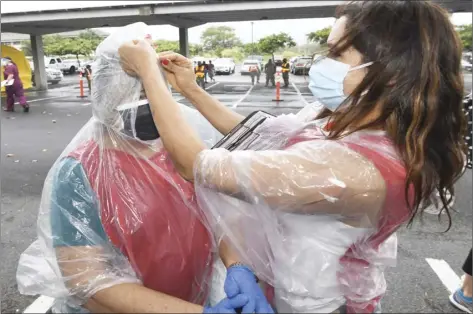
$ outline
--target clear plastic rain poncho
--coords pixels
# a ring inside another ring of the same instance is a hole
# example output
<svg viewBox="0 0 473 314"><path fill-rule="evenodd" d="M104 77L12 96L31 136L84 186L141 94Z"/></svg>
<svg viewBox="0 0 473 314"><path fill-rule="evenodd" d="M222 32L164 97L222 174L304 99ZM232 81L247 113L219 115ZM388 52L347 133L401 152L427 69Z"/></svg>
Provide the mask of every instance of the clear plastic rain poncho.
<svg viewBox="0 0 473 314"><path fill-rule="evenodd" d="M395 264L397 250L396 229L410 217L404 194L405 180L405 169L392 143L382 131L361 131L338 140L328 140L326 135L331 125L324 120L312 121L317 114L316 106L310 104L297 115L289 114L267 119L255 130L256 140L231 152L221 148L203 151L194 166L196 191L198 202L218 240L225 239L238 253L242 262L250 265L261 280L273 287L267 294L278 313L330 313L336 311L373 313L386 289L384 269Z"/></svg>
<svg viewBox="0 0 473 314"><path fill-rule="evenodd" d="M146 101L139 101L143 96L142 84L139 79L127 75L119 65L118 49L122 43L136 39L145 39L148 27L142 23L136 23L116 30L98 46L93 67L92 92L91 96L93 116L66 148L50 170L44 184L37 225L39 238L21 255L17 275L19 292L31 295L40 294L56 298L54 312L66 312L85 311L81 306L98 291L122 283L141 283L148 288L192 302L202 304L207 300L212 266L212 238L201 222L193 185L180 177L159 140ZM222 137L196 110L181 105L183 114L210 148Z"/></svg>

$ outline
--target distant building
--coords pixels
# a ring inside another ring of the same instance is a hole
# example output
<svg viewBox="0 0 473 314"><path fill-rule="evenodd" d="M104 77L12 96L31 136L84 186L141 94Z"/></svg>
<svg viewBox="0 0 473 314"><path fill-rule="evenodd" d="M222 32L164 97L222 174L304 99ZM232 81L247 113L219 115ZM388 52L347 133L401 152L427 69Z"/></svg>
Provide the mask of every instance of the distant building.
<svg viewBox="0 0 473 314"><path fill-rule="evenodd" d="M12 46L16 48L21 50L22 42L30 40L30 36L26 34L10 33L1 33L1 44ZM80 33L84 32L86 30L80 30L76 31L73 31L54 34L57 35L72 38L78 37ZM108 37L109 33L99 29L90 29L96 34L103 38Z"/></svg>

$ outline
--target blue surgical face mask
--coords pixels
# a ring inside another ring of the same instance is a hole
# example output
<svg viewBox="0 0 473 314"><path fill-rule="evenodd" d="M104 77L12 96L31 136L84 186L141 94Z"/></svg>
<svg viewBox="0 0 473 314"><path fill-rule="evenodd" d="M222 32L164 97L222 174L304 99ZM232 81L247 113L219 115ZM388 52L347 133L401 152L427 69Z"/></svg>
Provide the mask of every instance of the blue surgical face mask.
<svg viewBox="0 0 473 314"><path fill-rule="evenodd" d="M347 97L343 91L343 82L348 73L348 72L364 68L374 63L372 62L366 63L352 68L350 65L326 57L313 64L309 72L309 88L318 101L319 101L329 110L334 111L344 102Z"/></svg>

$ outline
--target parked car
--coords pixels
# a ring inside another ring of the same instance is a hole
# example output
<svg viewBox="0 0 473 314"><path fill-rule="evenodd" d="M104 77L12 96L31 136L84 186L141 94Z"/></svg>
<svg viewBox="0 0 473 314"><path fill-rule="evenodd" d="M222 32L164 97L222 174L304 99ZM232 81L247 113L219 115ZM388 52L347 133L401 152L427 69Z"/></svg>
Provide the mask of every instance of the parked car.
<svg viewBox="0 0 473 314"><path fill-rule="evenodd" d="M47 82L53 84L53 85L58 84L63 78L63 72L57 69L54 69L47 67L46 68ZM35 86L34 75L34 66L32 61L30 61L31 75L32 85Z"/></svg>
<svg viewBox="0 0 473 314"><path fill-rule="evenodd" d="M255 66L257 66L260 70L261 72L262 68L262 65L260 61L256 60L245 60L242 65L241 68L241 72L240 70L241 75L249 75L250 73L250 67Z"/></svg>
<svg viewBox="0 0 473 314"><path fill-rule="evenodd" d="M306 75L308 72L308 68L310 68L310 64L312 64L312 58L310 57L298 57L294 62L292 66L291 67L291 73L295 74L296 75L302 74Z"/></svg>
<svg viewBox="0 0 473 314"><path fill-rule="evenodd" d="M283 56L277 55L275 55L274 58L274 62L276 66L282 66L282 60L284 59Z"/></svg>
<svg viewBox="0 0 473 314"><path fill-rule="evenodd" d="M80 67L80 63L76 60L63 60L59 57L45 57L45 66L52 69L57 69L63 72L64 73L74 74Z"/></svg>
<svg viewBox="0 0 473 314"><path fill-rule="evenodd" d="M262 63L264 58L262 57L264 56L258 55L250 55L245 59L250 60L256 60L260 62L261 63Z"/></svg>
<svg viewBox="0 0 473 314"><path fill-rule="evenodd" d="M46 68L47 82L52 84L55 85L59 83L63 78L63 74L62 71L56 69ZM34 72L33 71L31 75L32 79L32 85L35 86L34 76Z"/></svg>
<svg viewBox="0 0 473 314"><path fill-rule="evenodd" d="M215 74L227 74L229 75L235 73L235 68L236 66L234 61L230 58L219 58L213 61L215 72Z"/></svg>
<svg viewBox="0 0 473 314"><path fill-rule="evenodd" d="M470 93L464 98L463 103L464 108L463 110L466 116L469 123L467 126L467 134L465 138L468 148L467 162L466 167L470 169L472 169L473 149L472 145L473 141L472 136L473 138L473 133L471 121L472 121L473 110L472 105L472 93Z"/></svg>
<svg viewBox="0 0 473 314"><path fill-rule="evenodd" d="M463 59L461 61L462 68L467 71L472 71L472 64L469 62Z"/></svg>

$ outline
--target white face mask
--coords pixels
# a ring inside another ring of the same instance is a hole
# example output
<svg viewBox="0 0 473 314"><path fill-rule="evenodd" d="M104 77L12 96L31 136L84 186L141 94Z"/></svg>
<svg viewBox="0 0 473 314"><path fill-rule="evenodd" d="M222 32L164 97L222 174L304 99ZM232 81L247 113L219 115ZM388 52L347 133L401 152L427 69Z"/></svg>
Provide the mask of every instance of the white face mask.
<svg viewBox="0 0 473 314"><path fill-rule="evenodd" d="M327 57L326 57L313 64L309 72L309 88L318 101L319 101L329 110L334 111L344 102L347 97L343 91L343 82L348 73L348 72L358 70L370 66L374 62L370 62L354 67Z"/></svg>

